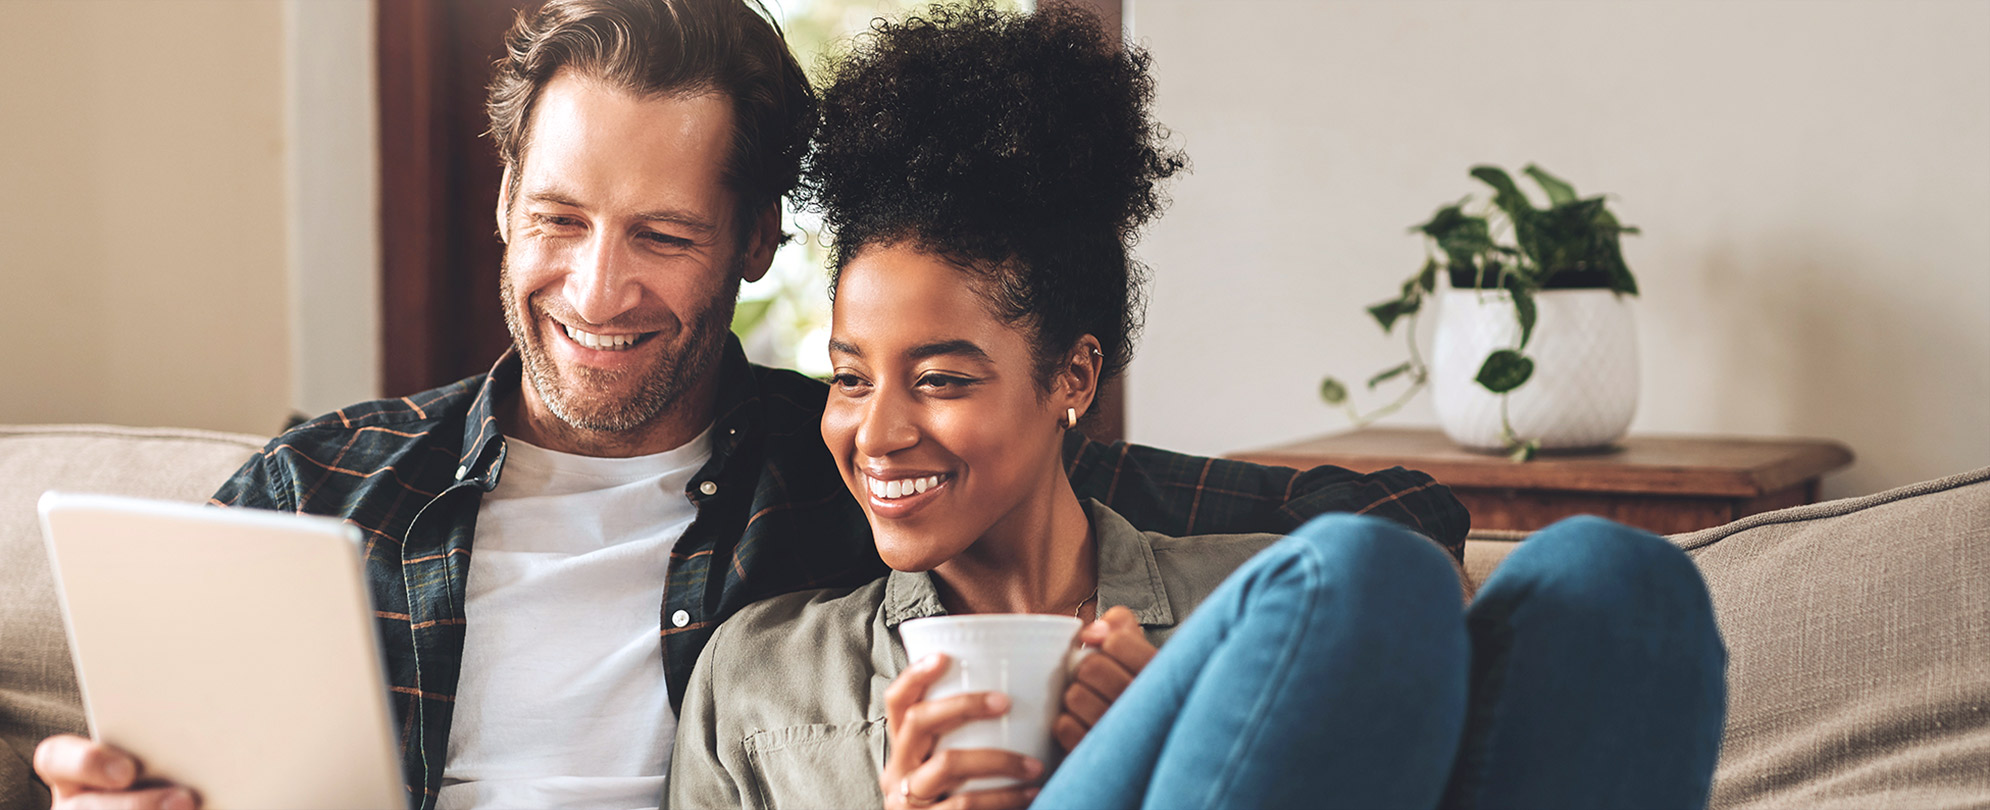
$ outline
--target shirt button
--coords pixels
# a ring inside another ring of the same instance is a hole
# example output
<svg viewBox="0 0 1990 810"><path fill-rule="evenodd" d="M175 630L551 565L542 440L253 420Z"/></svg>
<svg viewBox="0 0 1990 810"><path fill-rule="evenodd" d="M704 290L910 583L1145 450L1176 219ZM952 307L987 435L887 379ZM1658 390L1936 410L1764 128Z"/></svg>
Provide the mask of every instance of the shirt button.
<svg viewBox="0 0 1990 810"><path fill-rule="evenodd" d="M708 496L715 495L718 490L718 486L715 482L707 480L699 485L699 491Z"/></svg>
<svg viewBox="0 0 1990 810"><path fill-rule="evenodd" d="M459 481L466 477L468 470L468 466L459 466L455 472L455 479Z"/></svg>
<svg viewBox="0 0 1990 810"><path fill-rule="evenodd" d="M686 610L678 610L672 614L671 620L674 626L682 628L690 622L690 616Z"/></svg>

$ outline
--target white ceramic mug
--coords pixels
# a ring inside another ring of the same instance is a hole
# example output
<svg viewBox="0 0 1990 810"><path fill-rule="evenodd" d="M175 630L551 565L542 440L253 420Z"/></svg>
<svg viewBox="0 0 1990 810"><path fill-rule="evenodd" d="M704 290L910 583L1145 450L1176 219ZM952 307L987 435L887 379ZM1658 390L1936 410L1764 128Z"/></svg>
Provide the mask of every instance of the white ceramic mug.
<svg viewBox="0 0 1990 810"><path fill-rule="evenodd" d="M999 692L1011 699L1010 709L1000 717L970 722L940 737L937 749L1003 749L1034 757L1049 767L1054 764L1053 724L1060 710L1069 673L1083 654L1075 639L1084 623L1072 616L1025 614L978 614L917 619L902 623L898 629L911 663L941 652L951 659L946 671L927 691L925 700L935 700L967 692ZM958 792L1004 788L1021 783L1011 778L983 778L966 781Z"/></svg>

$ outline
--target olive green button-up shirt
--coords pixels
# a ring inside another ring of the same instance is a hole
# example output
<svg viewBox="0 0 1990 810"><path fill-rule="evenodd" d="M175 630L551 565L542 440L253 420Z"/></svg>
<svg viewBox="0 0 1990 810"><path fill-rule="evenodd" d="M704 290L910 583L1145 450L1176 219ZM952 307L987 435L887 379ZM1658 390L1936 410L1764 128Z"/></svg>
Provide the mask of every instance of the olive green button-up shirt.
<svg viewBox="0 0 1990 810"><path fill-rule="evenodd" d="M710 808L876 808L884 804L878 783L887 749L884 691L908 663L896 627L911 619L945 614L929 573L895 572L859 588L806 591L762 601L745 608L720 627L699 658L680 713L665 806L679 810ZM1254 554L1281 538L1271 534L1219 535L1179 538L1139 530L1097 501L1085 502L1097 539L1100 611L1118 604L1133 610L1150 641L1159 647L1216 586Z"/></svg>

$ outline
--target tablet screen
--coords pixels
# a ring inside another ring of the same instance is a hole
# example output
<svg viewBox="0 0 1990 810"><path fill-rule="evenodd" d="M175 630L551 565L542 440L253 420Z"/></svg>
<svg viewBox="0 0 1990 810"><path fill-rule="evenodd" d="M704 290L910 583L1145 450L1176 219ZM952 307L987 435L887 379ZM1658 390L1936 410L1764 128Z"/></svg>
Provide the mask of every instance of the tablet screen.
<svg viewBox="0 0 1990 810"><path fill-rule="evenodd" d="M139 756L149 773L199 790L207 808L404 808L406 803L356 529L330 518L95 495L47 494L39 501L43 526L93 736Z"/></svg>

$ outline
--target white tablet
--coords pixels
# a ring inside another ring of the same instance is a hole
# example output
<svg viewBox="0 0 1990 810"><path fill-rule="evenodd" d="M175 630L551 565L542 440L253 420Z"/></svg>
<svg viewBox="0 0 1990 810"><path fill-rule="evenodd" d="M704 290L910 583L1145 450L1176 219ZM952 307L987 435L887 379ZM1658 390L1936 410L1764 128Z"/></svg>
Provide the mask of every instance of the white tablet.
<svg viewBox="0 0 1990 810"><path fill-rule="evenodd" d="M117 497L48 493L39 502L41 520L93 737L139 756L147 773L193 787L210 810L265 808L406 808L371 604L364 583L357 530L334 519Z"/></svg>

